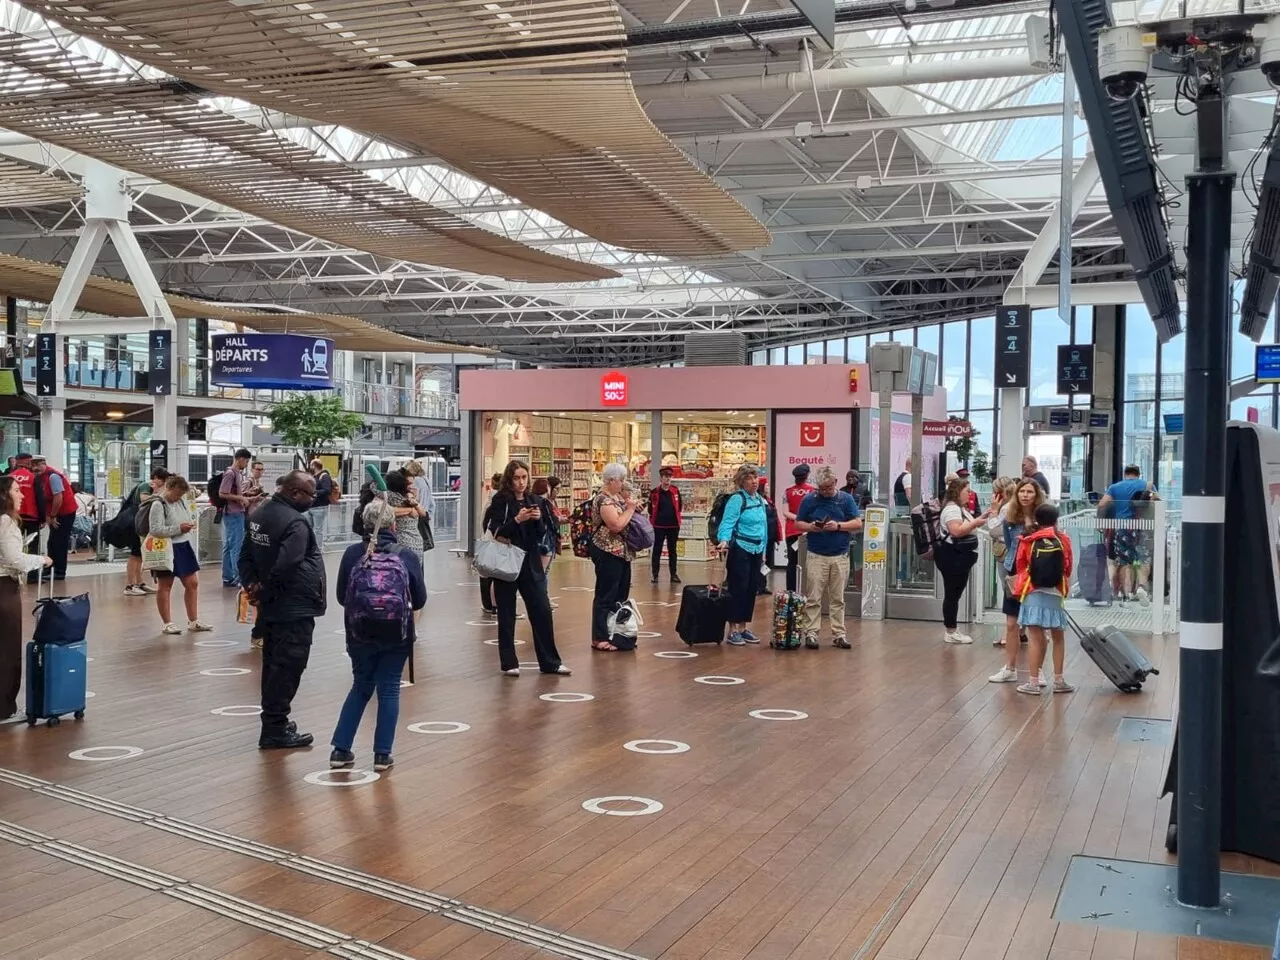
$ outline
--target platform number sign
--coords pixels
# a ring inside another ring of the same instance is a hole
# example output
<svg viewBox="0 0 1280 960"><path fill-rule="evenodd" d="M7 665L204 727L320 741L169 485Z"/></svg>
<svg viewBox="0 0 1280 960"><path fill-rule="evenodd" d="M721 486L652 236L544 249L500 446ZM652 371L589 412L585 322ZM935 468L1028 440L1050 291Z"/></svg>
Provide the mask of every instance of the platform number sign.
<svg viewBox="0 0 1280 960"><path fill-rule="evenodd" d="M996 353L995 362L996 384L997 388L1020 388L1029 386L1030 361L1031 313L1029 305L1001 305L996 312Z"/></svg>
<svg viewBox="0 0 1280 960"><path fill-rule="evenodd" d="M167 467L169 458L168 450L169 446L169 442L162 440L150 440L150 459L152 470L156 467Z"/></svg>
<svg viewBox="0 0 1280 960"><path fill-rule="evenodd" d="M155 396L172 394L173 338L172 331L165 329L158 329L149 331L149 374L148 381L150 394Z"/></svg>
<svg viewBox="0 0 1280 960"><path fill-rule="evenodd" d="M1094 360L1094 345L1060 345L1057 349L1058 356L1057 379L1057 392L1062 395L1093 394Z"/></svg>
<svg viewBox="0 0 1280 960"><path fill-rule="evenodd" d="M57 366L59 349L57 333L38 333L36 339L36 382L38 398L51 398L57 395Z"/></svg>

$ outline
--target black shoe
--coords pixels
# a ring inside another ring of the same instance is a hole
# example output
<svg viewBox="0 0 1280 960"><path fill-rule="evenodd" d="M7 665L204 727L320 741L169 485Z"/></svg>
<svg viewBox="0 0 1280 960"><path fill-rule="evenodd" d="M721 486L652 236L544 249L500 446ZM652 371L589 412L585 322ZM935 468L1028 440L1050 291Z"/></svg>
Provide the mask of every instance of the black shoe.
<svg viewBox="0 0 1280 960"><path fill-rule="evenodd" d="M306 733L299 733L295 730L287 730L283 734L259 737L259 749L291 749L311 746L314 740L313 735Z"/></svg>
<svg viewBox="0 0 1280 960"><path fill-rule="evenodd" d="M659 581L659 577L656 575L651 575L651 584L657 585Z"/></svg>
<svg viewBox="0 0 1280 960"><path fill-rule="evenodd" d="M683 582L677 573L672 573L670 577L670 582L673 584L679 584Z"/></svg>
<svg viewBox="0 0 1280 960"><path fill-rule="evenodd" d="M338 769L347 768L353 766L355 761L355 756L351 751L334 748L331 752L329 760L329 765L331 769Z"/></svg>
<svg viewBox="0 0 1280 960"><path fill-rule="evenodd" d="M1030 641L1026 633L1021 633L1019 638L1020 644L1026 644Z"/></svg>
<svg viewBox="0 0 1280 960"><path fill-rule="evenodd" d="M373 768L375 772L383 772L390 769L394 766L394 758L389 754L376 754L374 758L374 763Z"/></svg>

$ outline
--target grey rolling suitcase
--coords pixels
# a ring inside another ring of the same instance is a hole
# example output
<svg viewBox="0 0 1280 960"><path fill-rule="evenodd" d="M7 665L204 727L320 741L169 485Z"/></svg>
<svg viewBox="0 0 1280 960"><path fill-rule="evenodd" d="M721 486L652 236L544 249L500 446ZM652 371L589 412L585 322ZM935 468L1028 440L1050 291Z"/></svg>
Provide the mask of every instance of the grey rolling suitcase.
<svg viewBox="0 0 1280 960"><path fill-rule="evenodd" d="M1080 639L1081 647L1119 690L1128 693L1140 692L1147 676L1160 673L1125 634L1116 627L1108 625L1083 631L1073 618L1068 617L1073 630Z"/></svg>

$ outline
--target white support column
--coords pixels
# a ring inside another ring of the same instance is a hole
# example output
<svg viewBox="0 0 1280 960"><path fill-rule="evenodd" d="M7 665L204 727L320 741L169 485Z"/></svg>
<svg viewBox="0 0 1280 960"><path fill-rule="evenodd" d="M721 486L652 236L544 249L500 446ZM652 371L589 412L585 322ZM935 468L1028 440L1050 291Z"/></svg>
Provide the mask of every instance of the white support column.
<svg viewBox="0 0 1280 960"><path fill-rule="evenodd" d="M999 453L996 475L1001 476L1017 477L1021 475L1021 462L1025 454L1023 389L1000 389L1000 412Z"/></svg>
<svg viewBox="0 0 1280 960"><path fill-rule="evenodd" d="M144 314L149 321L148 329L167 329L176 333L175 319L144 254L129 226L128 218L132 203L121 171L97 161L86 160L84 179L86 191L85 225L42 324L42 330L58 334L65 330L83 335L94 332L90 323L70 320L106 239L111 240L142 305ZM50 463L62 466L65 443L64 398L64 368L60 357L57 365L58 397L54 408L41 410L41 446ZM174 363L169 371L172 391L170 396L153 397L153 437L173 444L177 438L177 367ZM100 333L120 332L116 322L103 319Z"/></svg>

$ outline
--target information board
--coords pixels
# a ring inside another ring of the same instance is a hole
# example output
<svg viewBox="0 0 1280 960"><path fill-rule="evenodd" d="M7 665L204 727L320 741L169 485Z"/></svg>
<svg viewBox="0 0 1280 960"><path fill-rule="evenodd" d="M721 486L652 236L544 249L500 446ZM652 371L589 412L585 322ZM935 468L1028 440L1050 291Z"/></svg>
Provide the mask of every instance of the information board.
<svg viewBox="0 0 1280 960"><path fill-rule="evenodd" d="M995 375L997 389L1029 387L1030 365L1031 311L1028 305L1002 305L996 308L996 336Z"/></svg>
<svg viewBox="0 0 1280 960"><path fill-rule="evenodd" d="M1260 383L1280 383L1280 343L1271 345L1261 345L1256 348L1255 359L1255 379Z"/></svg>
<svg viewBox="0 0 1280 960"><path fill-rule="evenodd" d="M172 331L165 329L149 330L149 375L148 379L149 391L153 396L168 395L172 393L173 342Z"/></svg>
<svg viewBox="0 0 1280 960"><path fill-rule="evenodd" d="M57 393L58 335L51 333L39 333L36 337L36 382L38 398L53 398Z"/></svg>
<svg viewBox="0 0 1280 960"><path fill-rule="evenodd" d="M1090 345L1059 345L1057 349L1057 392L1062 395L1093 394L1094 360L1094 346Z"/></svg>

